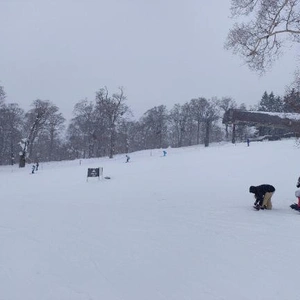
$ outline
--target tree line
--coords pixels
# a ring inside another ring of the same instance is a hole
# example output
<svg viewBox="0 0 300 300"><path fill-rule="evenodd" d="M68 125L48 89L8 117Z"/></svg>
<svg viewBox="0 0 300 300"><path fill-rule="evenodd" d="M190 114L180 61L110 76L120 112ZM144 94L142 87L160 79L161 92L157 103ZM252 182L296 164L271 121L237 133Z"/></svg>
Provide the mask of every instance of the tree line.
<svg viewBox="0 0 300 300"><path fill-rule="evenodd" d="M67 126L66 121L58 107L50 101L38 99L33 101L29 110L25 112L17 103L6 103L6 96L4 88L0 85L0 164L5 165L18 163L20 167L24 167L26 163L33 163L39 161L53 161L100 157L106 156L113 158L115 154L126 153L147 149L190 146L203 144L207 148L211 142L230 141L232 134L232 127L221 123L223 114L231 108L247 109L245 104L238 105L230 96L219 99L215 97L208 99L204 97L195 98L183 104L175 104L169 111L165 105L156 106L146 111L138 120L134 120L130 108L127 104L123 88L119 88L115 93L110 94L106 87L98 89L92 102L87 99L82 100L75 104L72 118ZM269 95L266 91L257 106L249 109L254 110L277 112L300 112L300 102L299 89L291 88L284 97L275 96L272 91ZM235 129L236 141L243 141L253 133L247 125L238 125ZM258 128L258 133L262 135L270 132L273 129Z"/></svg>

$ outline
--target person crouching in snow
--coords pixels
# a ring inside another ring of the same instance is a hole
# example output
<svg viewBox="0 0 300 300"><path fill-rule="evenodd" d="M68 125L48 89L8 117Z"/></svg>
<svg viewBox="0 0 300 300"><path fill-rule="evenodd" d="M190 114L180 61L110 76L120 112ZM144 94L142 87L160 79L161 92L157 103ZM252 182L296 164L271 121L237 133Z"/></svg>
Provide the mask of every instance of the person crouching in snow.
<svg viewBox="0 0 300 300"><path fill-rule="evenodd" d="M300 189L295 191L295 195L298 199L298 203L295 203L289 206L293 209L298 210L300 211ZM298 188L300 187L300 176L296 185L297 189Z"/></svg>
<svg viewBox="0 0 300 300"><path fill-rule="evenodd" d="M298 199L298 203L295 203L289 206L292 207L290 208L300 211L300 189L295 191L295 195Z"/></svg>
<svg viewBox="0 0 300 300"><path fill-rule="evenodd" d="M254 206L257 210L262 209L267 209L271 210L272 208L272 203L271 199L275 191L275 190L274 186L267 184L261 184L263 185L255 186L250 186L249 191L251 193L253 193L256 200L254 204Z"/></svg>

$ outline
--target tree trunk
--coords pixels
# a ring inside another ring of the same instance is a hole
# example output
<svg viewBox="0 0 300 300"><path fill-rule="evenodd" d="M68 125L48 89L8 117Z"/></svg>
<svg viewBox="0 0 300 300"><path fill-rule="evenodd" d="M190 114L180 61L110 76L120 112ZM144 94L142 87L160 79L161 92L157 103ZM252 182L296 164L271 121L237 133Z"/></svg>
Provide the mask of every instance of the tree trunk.
<svg viewBox="0 0 300 300"><path fill-rule="evenodd" d="M232 133L232 143L235 144L236 140L236 126L237 125L233 124Z"/></svg>
<svg viewBox="0 0 300 300"><path fill-rule="evenodd" d="M110 145L109 154L109 158L113 158L114 153L115 139L115 135L114 130L112 130L110 138Z"/></svg>
<svg viewBox="0 0 300 300"><path fill-rule="evenodd" d="M49 153L49 161L52 161L53 159L53 153L54 137L54 132L52 129L50 132L50 138Z"/></svg>
<svg viewBox="0 0 300 300"><path fill-rule="evenodd" d="M205 125L205 136L204 143L205 147L208 147L209 146L210 130L210 122L206 122Z"/></svg>
<svg viewBox="0 0 300 300"><path fill-rule="evenodd" d="M197 125L197 145L201 144L200 143L200 123L198 120Z"/></svg>
<svg viewBox="0 0 300 300"><path fill-rule="evenodd" d="M19 168L21 168L25 167L26 161L26 157L25 159L26 153L24 153L20 155L19 162Z"/></svg>
<svg viewBox="0 0 300 300"><path fill-rule="evenodd" d="M228 128L228 124L225 124L225 137L226 141L228 141L229 135Z"/></svg>

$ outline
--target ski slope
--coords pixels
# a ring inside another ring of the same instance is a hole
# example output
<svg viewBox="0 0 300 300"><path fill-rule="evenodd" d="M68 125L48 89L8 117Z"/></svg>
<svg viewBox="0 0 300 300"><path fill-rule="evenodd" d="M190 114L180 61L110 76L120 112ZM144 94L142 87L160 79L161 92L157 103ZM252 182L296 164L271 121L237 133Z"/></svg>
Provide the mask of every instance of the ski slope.
<svg viewBox="0 0 300 300"><path fill-rule="evenodd" d="M0 218L0 300L228 300L267 300L300 299L298 284L300 269L298 262L300 245L298 235L300 224L300 213L290 210L289 205L296 201L294 194L300 171L299 163L300 149L296 147L295 140L251 143L249 148L246 144L216 144L206 148L199 146L168 150L165 158L161 150L150 150L132 153L130 162L126 163L125 155L108 158L40 164L40 170L31 176L31 166L27 165L25 169L9 166L0 166L1 205ZM272 211L252 211L254 199L248 186L268 183L275 186ZM86 176L88 167L104 167L104 176L110 176L111 180L90 178L87 183Z"/></svg>

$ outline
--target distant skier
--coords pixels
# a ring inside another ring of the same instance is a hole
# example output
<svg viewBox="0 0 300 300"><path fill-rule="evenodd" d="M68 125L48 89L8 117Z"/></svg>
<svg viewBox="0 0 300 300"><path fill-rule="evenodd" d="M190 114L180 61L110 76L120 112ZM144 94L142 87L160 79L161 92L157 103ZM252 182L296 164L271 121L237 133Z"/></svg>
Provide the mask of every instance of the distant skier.
<svg viewBox="0 0 300 300"><path fill-rule="evenodd" d="M126 163L128 163L130 159L130 156L128 155L126 155Z"/></svg>
<svg viewBox="0 0 300 300"><path fill-rule="evenodd" d="M34 174L35 172L35 170L36 166L34 165L32 165L32 172L30 173Z"/></svg>
<svg viewBox="0 0 300 300"><path fill-rule="evenodd" d="M249 191L251 193L253 193L256 200L254 204L254 208L258 210L261 209L267 209L271 210L272 208L272 203L271 199L275 191L275 190L274 186L267 184L261 184L263 185L255 186L250 186Z"/></svg>
<svg viewBox="0 0 300 300"><path fill-rule="evenodd" d="M167 155L167 151L164 150L163 152L163 156L166 156Z"/></svg>
<svg viewBox="0 0 300 300"><path fill-rule="evenodd" d="M247 145L249 148L250 144L250 140L251 139L247 138Z"/></svg>
<svg viewBox="0 0 300 300"><path fill-rule="evenodd" d="M295 195L298 199L298 203L295 203L289 206L292 207L290 208L300 211L300 189L295 191ZM296 186L298 188L300 188L300 178L299 176Z"/></svg>
<svg viewBox="0 0 300 300"><path fill-rule="evenodd" d="M38 171L39 166L39 162L37 160L36 165L36 166L35 170Z"/></svg>

